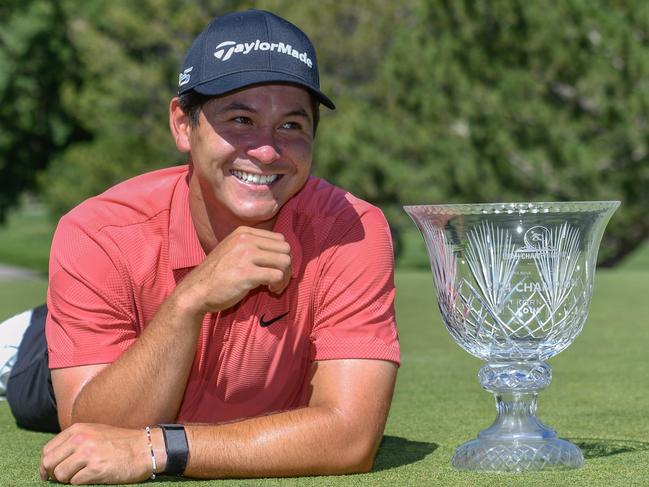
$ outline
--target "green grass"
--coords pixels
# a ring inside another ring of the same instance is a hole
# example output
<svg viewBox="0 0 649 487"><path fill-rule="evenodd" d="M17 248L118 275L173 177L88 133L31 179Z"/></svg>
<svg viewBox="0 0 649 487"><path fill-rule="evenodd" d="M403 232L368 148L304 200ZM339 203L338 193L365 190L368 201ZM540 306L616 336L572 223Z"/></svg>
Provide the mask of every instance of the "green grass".
<svg viewBox="0 0 649 487"><path fill-rule="evenodd" d="M30 268L46 275L48 269L49 251L55 226L48 218L46 211L42 205L33 203L23 205L21 209L9 213L6 225L0 227L0 263Z"/></svg>
<svg viewBox="0 0 649 487"><path fill-rule="evenodd" d="M649 270L649 240L646 240L645 243L638 248L633 251L629 256L622 261L618 267L620 269L624 269L640 271Z"/></svg>
<svg viewBox="0 0 649 487"><path fill-rule="evenodd" d="M47 285L46 279L33 279L4 282L0 281L0 322L17 313L41 304L45 301Z"/></svg>
<svg viewBox="0 0 649 487"><path fill-rule="evenodd" d="M496 414L492 398L479 387L476 375L481 363L460 349L452 340L442 325L433 297L431 272L400 271L397 275L397 310L402 348L402 365L384 441L378 454L374 471L369 474L333 477L195 482L196 485L241 486L295 485L300 486L492 486L620 486L649 485L649 382L647 378L649 333L649 302L646 298L649 271L599 271L590 316L582 333L571 347L550 361L554 378L549 388L540 395L539 417L564 437L577 442L586 453L586 466L577 471L512 474L474 474L455 471L450 467L450 459L456 447L490 424ZM0 486L45 485L36 478L40 448L51 436L18 430L13 424L6 403L0 403ZM45 284L42 280L0 284L0 316L6 316L43 300ZM172 481L163 479L154 485L172 485Z"/></svg>

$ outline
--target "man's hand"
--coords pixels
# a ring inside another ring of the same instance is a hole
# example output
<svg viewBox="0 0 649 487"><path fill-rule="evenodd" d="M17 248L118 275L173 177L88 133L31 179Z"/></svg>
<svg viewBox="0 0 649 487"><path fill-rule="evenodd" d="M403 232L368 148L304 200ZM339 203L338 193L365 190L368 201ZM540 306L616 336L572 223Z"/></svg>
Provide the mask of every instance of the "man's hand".
<svg viewBox="0 0 649 487"><path fill-rule="evenodd" d="M291 277L291 265L290 246L282 234L260 229L245 227L239 227L216 246L203 263L191 272L179 285L174 292L180 303L187 306L198 314L220 311L231 307L243 299L248 292L260 286L267 286L272 293L280 294L287 286Z"/></svg>
<svg viewBox="0 0 649 487"><path fill-rule="evenodd" d="M131 430L96 424L84 424L78 423L63 431L44 446L41 457L40 474L42 480L52 479L58 482L78 484L99 483L111 484L140 482L150 478L152 471L152 462L146 434L143 429Z"/></svg>

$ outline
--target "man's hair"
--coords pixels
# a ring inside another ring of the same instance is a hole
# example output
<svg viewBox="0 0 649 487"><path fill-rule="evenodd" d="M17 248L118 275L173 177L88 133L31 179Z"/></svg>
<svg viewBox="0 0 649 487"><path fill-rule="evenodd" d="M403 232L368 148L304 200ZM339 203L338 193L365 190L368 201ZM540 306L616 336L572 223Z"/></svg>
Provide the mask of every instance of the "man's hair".
<svg viewBox="0 0 649 487"><path fill-rule="evenodd" d="M180 107L184 114L188 117L190 126L193 128L197 126L199 122L199 118L202 106L214 96L203 95L195 91L191 90L179 96L178 101Z"/></svg>
<svg viewBox="0 0 649 487"><path fill-rule="evenodd" d="M213 98L217 98L217 96L205 95L199 93L193 90L191 90L183 94L178 97L179 105L181 109L187 116L191 127L194 128L199 124L199 118L203 105ZM320 114L319 107L320 103L311 95L310 97L312 106L313 118L313 134L315 138L316 130L319 122Z"/></svg>

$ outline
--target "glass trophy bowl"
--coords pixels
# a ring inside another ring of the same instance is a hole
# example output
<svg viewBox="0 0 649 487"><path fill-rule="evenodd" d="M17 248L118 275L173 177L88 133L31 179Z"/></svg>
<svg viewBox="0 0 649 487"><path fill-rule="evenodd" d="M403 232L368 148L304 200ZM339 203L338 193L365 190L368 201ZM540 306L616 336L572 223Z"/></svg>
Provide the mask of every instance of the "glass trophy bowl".
<svg viewBox="0 0 649 487"><path fill-rule="evenodd" d="M561 438L536 417L537 395L551 382L551 368L545 361L568 347L580 332L586 320L592 295L598 249L606 224L620 203L616 201L595 201L591 202L552 202L449 205L421 205L404 207L423 235L431 265L439 309L447 329L457 343L469 353L485 361L478 374L482 387L496 396L497 417L493 424L456 450L451 465L460 470L518 472L532 470L578 468L584 464L583 454L577 446Z"/></svg>

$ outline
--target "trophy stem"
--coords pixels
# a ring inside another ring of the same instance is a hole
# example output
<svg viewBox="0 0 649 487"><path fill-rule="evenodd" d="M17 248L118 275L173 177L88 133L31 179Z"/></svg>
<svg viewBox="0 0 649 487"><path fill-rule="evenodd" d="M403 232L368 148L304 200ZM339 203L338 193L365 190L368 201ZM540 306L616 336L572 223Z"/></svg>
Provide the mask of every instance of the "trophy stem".
<svg viewBox="0 0 649 487"><path fill-rule="evenodd" d="M538 393L517 393L495 393L497 413L496 419L492 425L478 434L478 438L487 440L492 439L506 439L510 441L526 439L534 439L541 440L551 438L556 438L556 432L542 423L536 416Z"/></svg>
<svg viewBox="0 0 649 487"><path fill-rule="evenodd" d="M457 450L452 462L454 467L462 470L519 472L528 470L580 468L583 464L583 454L574 444L558 438L555 431L543 424L536 416L538 393L551 382L551 368L543 362L506 362L485 364L480 370L479 377L483 387L495 395L497 412L497 417L492 425L479 433L477 439L461 445Z"/></svg>

